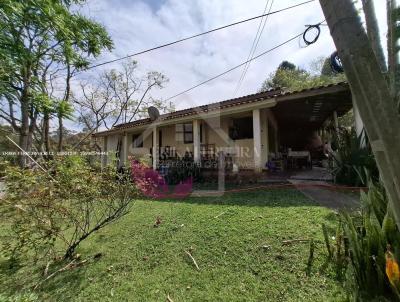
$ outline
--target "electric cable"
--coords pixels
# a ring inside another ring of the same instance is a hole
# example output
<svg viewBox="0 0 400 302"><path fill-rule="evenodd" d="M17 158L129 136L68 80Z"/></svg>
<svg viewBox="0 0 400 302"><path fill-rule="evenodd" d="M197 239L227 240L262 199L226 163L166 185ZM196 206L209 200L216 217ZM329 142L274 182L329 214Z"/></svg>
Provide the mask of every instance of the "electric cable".
<svg viewBox="0 0 400 302"><path fill-rule="evenodd" d="M253 43L248 56L247 59L248 60L253 57L258 45L260 39L265 27L265 25L268 19L268 14L265 19L264 21L263 17L260 21L257 31L256 35L254 38ZM246 75L248 68L249 68L250 62L249 63L245 65L242 73L237 84L235 89L234 96L236 96ZM264 14L266 13L270 1L268 0L264 9ZM273 4L273 0L272 1L268 13L270 13ZM262 29L261 27L262 24Z"/></svg>
<svg viewBox="0 0 400 302"><path fill-rule="evenodd" d="M204 35L220 30L250 21L267 16L275 14L297 7L316 1L314 0L310 0L290 6L271 12L257 16L246 19L239 21L226 25L219 27L197 34L190 36L164 44L151 48L144 50L115 59L107 61L92 65L81 71L80 72L86 71L97 67L112 63L132 57L162 48L186 41Z"/></svg>

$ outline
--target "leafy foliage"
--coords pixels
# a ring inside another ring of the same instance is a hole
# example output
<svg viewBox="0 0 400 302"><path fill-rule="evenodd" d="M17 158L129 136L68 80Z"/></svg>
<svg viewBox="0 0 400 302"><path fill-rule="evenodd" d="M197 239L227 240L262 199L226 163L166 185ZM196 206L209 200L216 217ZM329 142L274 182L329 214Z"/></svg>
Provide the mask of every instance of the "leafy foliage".
<svg viewBox="0 0 400 302"><path fill-rule="evenodd" d="M33 255L33 259L56 258L61 256L59 250L65 258L71 258L79 244L94 232L119 219L129 211L130 202L136 193L134 186L127 179L121 179L111 167L103 170L90 166L78 157L67 157L55 160L49 164L49 173L39 170L24 170L13 166L8 169L6 175L6 198L2 209L7 215L11 227L9 238L3 249L9 258L14 260L23 255Z"/></svg>
<svg viewBox="0 0 400 302"><path fill-rule="evenodd" d="M365 134L361 133L358 137L354 129L349 130L342 128L339 135L335 139L338 150L333 154L334 162L334 167L332 170L336 182L338 183L356 186L366 184L369 178L371 178L375 181L377 181L379 177L379 173L375 159Z"/></svg>
<svg viewBox="0 0 400 302"><path fill-rule="evenodd" d="M361 211L351 214L344 212L341 213L336 236L336 240L334 245L329 242L329 236L325 234L327 231L323 230L326 240L329 254L336 264L338 274L343 278L347 289L351 297L356 301L365 301L366 298L377 298L381 301L387 299L387 301L400 298L398 289L391 285L391 281L385 271L388 264L387 261L388 254L395 258L395 263L398 263L400 256L400 233L396 225L388 203L385 191L382 185L370 182L368 193L361 192L361 197L362 207Z"/></svg>
<svg viewBox="0 0 400 302"><path fill-rule="evenodd" d="M112 41L103 26L81 15L69 6L75 3L80 3L84 1L65 1L31 0L21 1L5 0L0 2L0 42L2 46L0 50L0 70L5 72L0 72L0 117L6 121L20 136L19 145L25 150L30 151L33 143L34 134L40 134L45 138L40 141L48 140L49 119L57 115L59 122L59 131L62 132L62 119L72 116L69 101L71 86L70 80L74 72L88 66L90 57L96 57L104 50L110 50L112 46ZM43 119L43 131L37 131L40 119ZM20 165L26 165L25 159L21 156ZM62 147L62 140L58 145Z"/></svg>
<svg viewBox="0 0 400 302"><path fill-rule="evenodd" d="M294 64L285 60L280 64L275 72L271 73L265 81L264 81L260 90L263 91L279 87L285 90L292 91L304 89L318 86L340 82L344 80L344 75L338 75L333 73L329 73L325 61L322 65L321 60L312 63L314 69L318 67L318 72L317 74L298 67Z"/></svg>
<svg viewBox="0 0 400 302"><path fill-rule="evenodd" d="M193 181L197 183L202 181L201 169L199 165L192 160L189 159L187 160L172 162L171 161L168 165L168 172L165 178L167 183L171 185L175 185L186 181L191 177Z"/></svg>

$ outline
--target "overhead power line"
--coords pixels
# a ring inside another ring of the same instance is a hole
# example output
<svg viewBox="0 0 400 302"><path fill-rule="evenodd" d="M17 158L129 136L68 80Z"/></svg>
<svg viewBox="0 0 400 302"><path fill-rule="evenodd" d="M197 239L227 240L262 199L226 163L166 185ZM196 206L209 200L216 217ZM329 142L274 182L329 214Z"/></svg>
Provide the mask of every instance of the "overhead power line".
<svg viewBox="0 0 400 302"><path fill-rule="evenodd" d="M188 92L215 79L216 79L236 69L241 67L254 60L255 60L260 57L265 55L270 52L302 36L303 32L299 34L272 48L267 50L256 56L246 61L227 70L226 71L206 80L194 86L168 98L164 101L168 101L172 99Z"/></svg>
<svg viewBox="0 0 400 302"><path fill-rule="evenodd" d="M258 27L257 32L254 38L250 51L248 55L247 60L251 59L253 57L258 46L259 41L265 28L266 23L268 19L268 14L266 17L261 19ZM238 92L245 77L247 72L250 65L250 61L249 63L245 65L241 75L235 89L234 94L234 98ZM268 0L265 6L264 10L264 14L266 13L270 2L270 0ZM270 13L273 4L273 0L272 0L271 4L269 8L268 13Z"/></svg>
<svg viewBox="0 0 400 302"><path fill-rule="evenodd" d="M100 63L96 64L90 66L81 72L88 70L108 64L112 63L129 58L149 52L162 48L186 41L197 37L211 33L217 31L233 26L267 16L275 14L294 8L310 3L316 0L310 0L290 6L274 11L253 17L239 21L226 25L219 27L197 34L190 36L171 42L164 44L148 49L131 54L118 58Z"/></svg>
<svg viewBox="0 0 400 302"><path fill-rule="evenodd" d="M303 36L304 32L304 31L295 36L263 52L252 58L221 73L208 79L197 84L187 89L164 100L164 101L168 101L179 96L184 94L199 87L220 77L249 63L250 62L255 60L289 43L294 40L298 39L298 38ZM309 27L317 27L326 21L324 20L314 25L308 25L306 31L307 31ZM313 44L318 40L314 39L309 45Z"/></svg>

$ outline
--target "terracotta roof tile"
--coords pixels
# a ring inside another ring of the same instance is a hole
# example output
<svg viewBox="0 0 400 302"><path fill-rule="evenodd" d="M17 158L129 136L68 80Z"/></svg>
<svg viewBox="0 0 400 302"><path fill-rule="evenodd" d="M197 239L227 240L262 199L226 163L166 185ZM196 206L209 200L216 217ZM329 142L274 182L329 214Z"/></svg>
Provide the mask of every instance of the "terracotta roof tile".
<svg viewBox="0 0 400 302"><path fill-rule="evenodd" d="M160 121L173 119L212 111L246 104L253 103L267 99L279 96L291 95L301 93L308 91L317 90L335 86L347 86L347 82L340 82L336 84L332 84L321 86L295 91L286 92L279 88L257 93L239 97L219 102L211 103L206 105L202 105L197 107L189 108L168 113L160 115L159 119ZM94 136L100 136L103 134L116 132L124 129L128 129L153 123L150 118L146 118L127 123L117 125L109 130L96 133Z"/></svg>

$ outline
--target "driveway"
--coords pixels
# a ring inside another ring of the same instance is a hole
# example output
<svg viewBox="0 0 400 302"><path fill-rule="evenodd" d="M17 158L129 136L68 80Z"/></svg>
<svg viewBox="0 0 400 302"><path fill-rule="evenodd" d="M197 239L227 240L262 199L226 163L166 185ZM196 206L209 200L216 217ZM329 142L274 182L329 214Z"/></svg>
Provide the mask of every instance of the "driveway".
<svg viewBox="0 0 400 302"><path fill-rule="evenodd" d="M360 205L359 199L356 194L345 193L338 190L338 188L331 184L324 181L315 181L305 180L287 179L291 183L301 192L307 197L311 199L317 203L323 206L333 209L357 209Z"/></svg>

